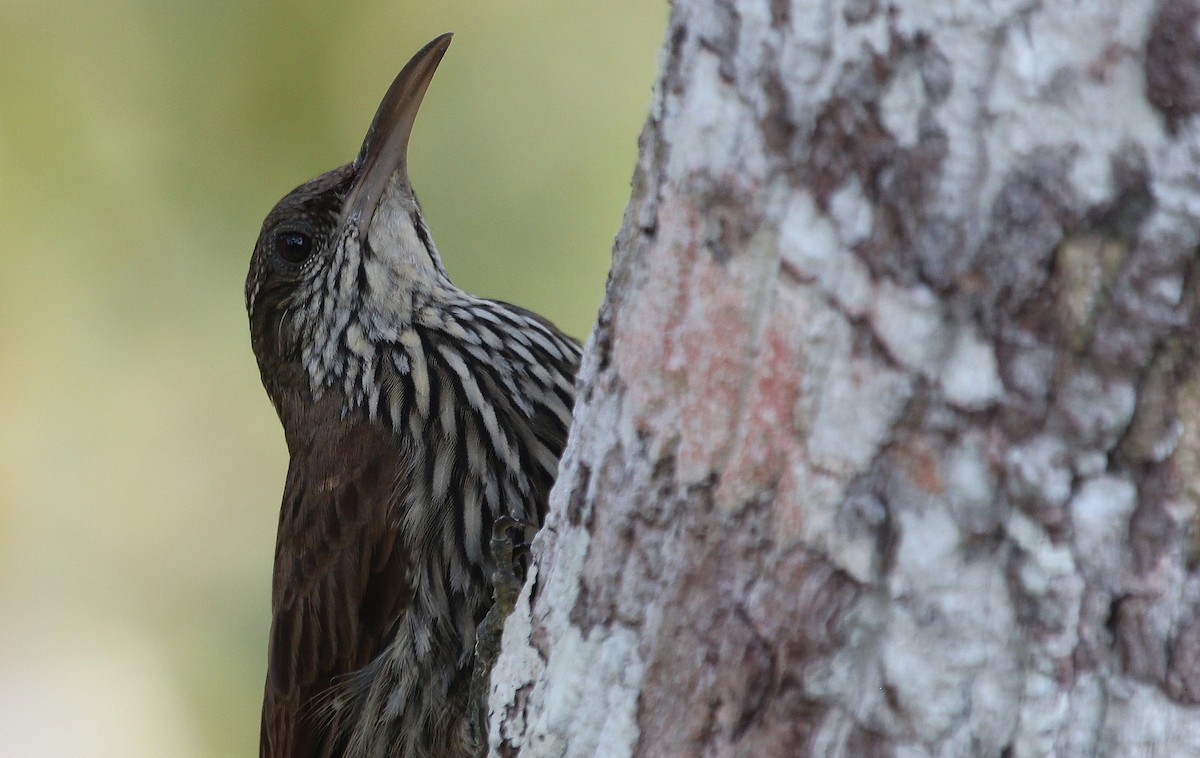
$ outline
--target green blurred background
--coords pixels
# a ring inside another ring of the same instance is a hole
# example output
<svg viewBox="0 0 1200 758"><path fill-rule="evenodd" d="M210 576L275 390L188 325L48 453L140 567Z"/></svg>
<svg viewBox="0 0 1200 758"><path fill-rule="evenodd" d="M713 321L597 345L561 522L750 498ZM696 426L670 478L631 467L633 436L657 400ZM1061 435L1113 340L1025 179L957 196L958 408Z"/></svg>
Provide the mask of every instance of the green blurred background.
<svg viewBox="0 0 1200 758"><path fill-rule="evenodd" d="M448 268L462 287L539 310L578 337L586 336L599 301L649 99L667 7L656 0L331 3L0 0L0 632L0 756L234 756L256 752L274 534L286 458L278 423L261 389L248 342L242 294L246 264L262 218L278 198L300 182L353 157L381 95L408 57L438 32L457 32L425 103L414 135L411 172Z"/></svg>

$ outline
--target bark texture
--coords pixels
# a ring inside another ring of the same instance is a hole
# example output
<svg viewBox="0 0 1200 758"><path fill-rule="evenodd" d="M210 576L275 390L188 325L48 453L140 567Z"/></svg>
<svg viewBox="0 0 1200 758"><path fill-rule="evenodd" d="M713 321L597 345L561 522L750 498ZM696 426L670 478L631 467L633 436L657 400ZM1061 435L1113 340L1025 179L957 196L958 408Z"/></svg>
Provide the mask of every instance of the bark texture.
<svg viewBox="0 0 1200 758"><path fill-rule="evenodd" d="M676 0L605 303L587 349L575 422L547 526L536 543L537 568L509 625L493 688L492 747L501 756L1200 756L1200 537L1195 525L1200 469L1200 390L1196 262L1200 225L1200 2L978 2L842 0Z"/></svg>

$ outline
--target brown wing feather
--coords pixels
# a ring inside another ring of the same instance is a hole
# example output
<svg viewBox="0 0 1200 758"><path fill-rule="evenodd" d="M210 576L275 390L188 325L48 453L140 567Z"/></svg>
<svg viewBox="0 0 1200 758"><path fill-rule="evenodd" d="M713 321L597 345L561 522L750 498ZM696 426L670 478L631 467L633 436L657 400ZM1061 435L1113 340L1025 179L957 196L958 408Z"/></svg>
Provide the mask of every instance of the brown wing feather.
<svg viewBox="0 0 1200 758"><path fill-rule="evenodd" d="M396 540L394 506L402 455L370 425L341 422L307 424L314 434L307 440L289 440L292 456L281 510L273 583L273 612L263 710L260 754L264 758L338 755L343 751L336 741L342 730L331 727L337 712L330 707L331 689L343 677L363 667L382 651L411 596L406 555Z"/></svg>

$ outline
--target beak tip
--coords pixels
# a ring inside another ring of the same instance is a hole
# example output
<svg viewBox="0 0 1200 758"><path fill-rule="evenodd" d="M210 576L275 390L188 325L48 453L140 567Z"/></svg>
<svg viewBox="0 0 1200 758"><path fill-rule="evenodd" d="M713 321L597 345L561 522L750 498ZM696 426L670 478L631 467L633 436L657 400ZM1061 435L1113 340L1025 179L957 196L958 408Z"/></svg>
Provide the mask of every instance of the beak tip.
<svg viewBox="0 0 1200 758"><path fill-rule="evenodd" d="M429 42L417 55L430 54L431 57L436 57L439 61L445 53L453 39L453 32L446 32L439 35Z"/></svg>
<svg viewBox="0 0 1200 758"><path fill-rule="evenodd" d="M391 176L398 171L406 177L407 151L408 141L418 109L431 80L454 35L448 32L435 37L413 56L396 77L381 102L354 163L357 176L347 202L348 218L358 214L361 219L371 216Z"/></svg>

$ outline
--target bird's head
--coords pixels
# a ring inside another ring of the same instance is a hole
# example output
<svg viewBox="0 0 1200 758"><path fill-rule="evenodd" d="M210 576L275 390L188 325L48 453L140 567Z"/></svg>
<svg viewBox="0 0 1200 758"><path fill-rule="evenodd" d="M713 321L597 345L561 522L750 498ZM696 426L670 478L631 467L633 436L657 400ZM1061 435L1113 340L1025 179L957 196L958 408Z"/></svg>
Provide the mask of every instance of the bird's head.
<svg viewBox="0 0 1200 758"><path fill-rule="evenodd" d="M434 73L451 41L450 33L433 39L406 64L384 96L355 161L318 177L287 194L265 218L252 258L245 288L252 343L264 385L281 415L291 399L301 401L330 387L350 385L378 342L396 340L414 312L414 301L437 300L440 292L452 287L424 222L407 173L407 148L417 112Z"/></svg>

